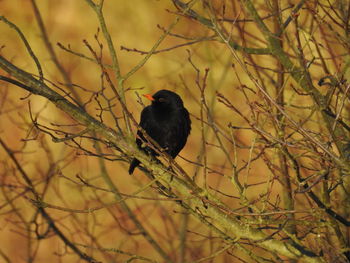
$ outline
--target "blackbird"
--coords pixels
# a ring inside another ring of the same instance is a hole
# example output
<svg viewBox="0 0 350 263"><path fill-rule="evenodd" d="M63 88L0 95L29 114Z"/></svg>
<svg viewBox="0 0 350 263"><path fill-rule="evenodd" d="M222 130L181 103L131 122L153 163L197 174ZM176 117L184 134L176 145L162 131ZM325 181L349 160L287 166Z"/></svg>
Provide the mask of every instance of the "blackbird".
<svg viewBox="0 0 350 263"><path fill-rule="evenodd" d="M148 94L143 96L152 101L152 104L144 108L141 113L140 125L150 138L157 142L160 147L173 158L175 158L185 145L191 129L191 122L188 111L184 107L183 102L179 95L169 90L161 90L152 95ZM151 155L155 156L159 155L152 149L144 145L147 140L140 130L137 133L138 137L136 143L140 149ZM132 174L134 170L141 162L134 157L130 165L129 174Z"/></svg>

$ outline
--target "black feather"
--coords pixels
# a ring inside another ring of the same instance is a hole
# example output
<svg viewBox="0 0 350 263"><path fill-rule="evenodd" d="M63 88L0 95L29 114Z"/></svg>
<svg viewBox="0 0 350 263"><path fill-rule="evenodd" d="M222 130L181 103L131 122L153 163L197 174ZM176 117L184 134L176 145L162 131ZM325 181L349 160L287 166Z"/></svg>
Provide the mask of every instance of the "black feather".
<svg viewBox="0 0 350 263"><path fill-rule="evenodd" d="M144 108L141 115L140 125L147 134L162 148L173 158L175 158L185 145L191 129L191 122L188 111L184 107L183 102L179 95L169 90L160 90L151 97L153 99L152 104ZM142 144L147 141L143 136L142 132L138 131L136 142L139 148L143 150L150 155L157 156L156 152L149 147L143 147ZM134 158L130 165L129 174L132 174L134 170L140 163L140 161Z"/></svg>

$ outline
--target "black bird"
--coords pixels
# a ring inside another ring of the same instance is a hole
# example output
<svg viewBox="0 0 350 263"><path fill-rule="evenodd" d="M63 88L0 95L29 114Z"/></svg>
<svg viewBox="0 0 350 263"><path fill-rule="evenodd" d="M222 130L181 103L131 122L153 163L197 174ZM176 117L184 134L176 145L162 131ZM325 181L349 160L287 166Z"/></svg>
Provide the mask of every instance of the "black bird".
<svg viewBox="0 0 350 263"><path fill-rule="evenodd" d="M152 104L144 108L141 113L140 125L148 135L152 139L173 158L175 158L185 145L191 129L191 122L188 111L184 107L183 102L179 95L169 90L161 90L152 95L148 94L144 96L153 102ZM159 155L154 150L149 147L141 145L148 140L146 140L141 131L137 132L138 137L136 140L137 146L149 154L155 156ZM141 162L134 157L130 165L129 174L132 174L134 170Z"/></svg>

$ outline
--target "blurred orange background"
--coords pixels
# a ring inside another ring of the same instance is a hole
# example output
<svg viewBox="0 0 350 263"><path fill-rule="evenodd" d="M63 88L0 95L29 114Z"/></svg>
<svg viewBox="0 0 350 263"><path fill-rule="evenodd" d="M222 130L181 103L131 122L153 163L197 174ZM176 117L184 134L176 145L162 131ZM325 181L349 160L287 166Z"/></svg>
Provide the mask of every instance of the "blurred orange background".
<svg viewBox="0 0 350 263"><path fill-rule="evenodd" d="M101 177L100 166L96 157L86 156L81 150L70 147L65 143L54 143L49 135L38 132L32 125L29 108L43 126L57 127L51 124L67 125L74 123L71 118L41 97L32 95L17 87L1 82L0 93L0 136L13 151L22 151L16 155L24 170L37 185L38 191L46 194L44 201L53 205L79 210L102 206L108 206L90 213L77 213L47 208L57 225L74 243L94 247L119 249L125 252L143 256L163 263L159 255L138 231L118 204L106 205L115 202L113 194L82 186L77 175L97 187L108 188ZM229 124L245 127L247 123L218 101L216 92L222 93L244 114L250 115L243 93L236 91L241 82L248 86L252 83L242 69L235 64L232 55L225 45L210 40L154 54L147 63L124 83L127 105L137 121L142 108L136 94L153 93L161 88L175 91L182 96L186 107L192 115L192 131L187 144L176 160L192 177L199 168L185 159L195 162L201 151L200 91L196 84L196 72L188 59L190 51L192 60L200 71L200 82L202 82L206 68L210 68L205 95L212 114L220 129L235 137L239 144L248 146L255 143L256 136L248 130L230 130ZM97 119L100 112L97 103L91 92L86 92L82 88L95 92L101 90L101 71L98 65L58 48L58 43L88 57L93 57L82 40L86 40L99 54L99 47L95 37L96 33L103 46L103 61L107 64L112 64L108 49L101 33L96 15L85 1L62 0L58 1L37 1L50 41L59 60L75 85L82 102L92 101L85 106L88 113ZM27 199L31 196L23 193L23 182L5 151L0 148L0 174L3 187L0 196L0 257L9 262L34 262L77 262L78 257L65 247L59 238L49 233L44 239L38 240L34 221L39 223L38 232L45 233L47 226ZM166 28L176 20L175 8L170 1L139 0L135 1L105 1L104 16L116 50L122 74L126 74L145 57L136 52L121 50L121 46L148 52L163 33L156 25ZM184 220L181 208L173 203L130 198L127 202L139 219L169 254L176 260L179 248L179 229ZM65 89L62 76L52 61L43 41L30 1L16 0L2 0L0 4L0 13L20 28L42 65L45 78ZM235 197L237 192L228 177L231 172L224 152L219 149L213 132L206 128L208 166L218 172L208 174L207 185ZM36 67L19 37L8 25L0 22L0 53L18 67L37 75ZM106 161L107 171L122 193L132 194L150 182L139 170L132 176L127 174L128 163L120 161ZM168 35L157 50L170 48L196 38L210 36L212 32L195 22L180 16L180 21L171 32L190 38L187 40ZM210 236L205 227L195 220L190 220L188 229L195 232L188 237L187 258L188 262L207 256L220 246L212 247L201 234ZM262 160L254 161L242 179L246 184L265 182L273 177ZM121 253L107 252L79 247L85 252L104 262L123 262L131 257ZM277 197L280 186L260 184L248 189L247 196L253 199L272 187L271 200ZM242 165L249 159L250 149L238 149L238 164ZM261 62L265 67L275 66L275 61L265 55L256 58L257 65ZM163 197L156 191L148 187L138 195L156 198ZM116 124L110 114L104 112L103 122L114 129ZM203 187L205 179L203 169L199 169L197 183ZM214 262L234 262L227 255L217 256ZM113 110L117 116L121 117L121 106L114 99ZM315 81L325 74L315 67L313 76ZM221 197L226 203L235 208L236 199ZM59 126L63 129L78 132L82 127ZM87 148L94 149L91 143L83 141ZM256 47L265 47L260 41L255 41ZM255 95L251 94L251 101L260 99ZM107 89L106 94L111 98L114 94ZM110 70L113 83L117 85L114 75ZM112 154L111 149L105 149L106 153ZM100 98L103 107L108 105ZM299 102L304 102L305 98L298 98ZM45 185L47 177L52 181ZM231 147L229 154L235 155Z"/></svg>

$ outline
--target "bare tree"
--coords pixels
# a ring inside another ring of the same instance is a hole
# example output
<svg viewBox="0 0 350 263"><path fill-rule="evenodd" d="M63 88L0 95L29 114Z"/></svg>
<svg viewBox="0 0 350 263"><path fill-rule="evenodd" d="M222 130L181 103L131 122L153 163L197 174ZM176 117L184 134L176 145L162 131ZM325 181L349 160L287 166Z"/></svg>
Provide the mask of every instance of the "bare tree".
<svg viewBox="0 0 350 263"><path fill-rule="evenodd" d="M0 249L0 257L7 262L18 262L19 258L31 262L45 262L45 257L56 258L63 262L80 260L90 262L283 262L350 262L350 200L349 81L349 32L350 6L348 1L293 1L206 0L123 3L131 7L123 18L113 15L116 3L87 0L79 16L87 18L86 25L92 21L91 12L95 14L96 28L88 28L81 50L62 40L53 45L49 20L35 0L30 0L27 12L36 24L43 50L35 47L17 21L4 14L0 19L7 34L17 34L17 40L2 37L0 53L1 164L1 242L8 244ZM143 106L139 94L144 92L138 81L138 77L146 78L147 74L153 77L149 84L167 82L170 88L182 94L191 113L193 127L188 146L175 161L159 149L161 163L137 148L134 135L139 126L137 117ZM159 21L156 28L151 29L160 36L138 35L140 41L145 39L154 45L147 49L135 42L122 43L122 36L114 35L113 26L117 25L119 32L131 33L147 28L142 18L133 24L138 13ZM68 59L76 61L82 69L94 75L95 85L86 84L70 66ZM128 164L134 156L142 162L141 172L131 178L127 173ZM163 61L161 77L152 71L152 62ZM21 41L26 48L17 55L11 45L17 46ZM15 246L9 239L17 240Z"/></svg>

